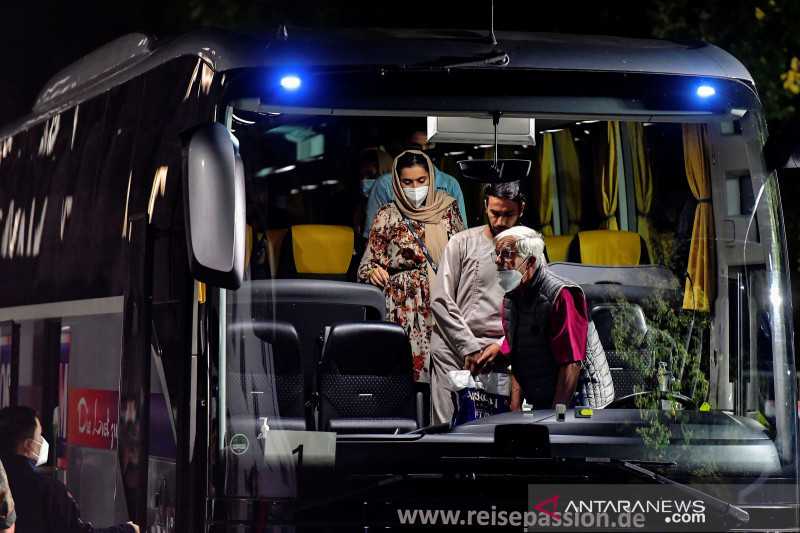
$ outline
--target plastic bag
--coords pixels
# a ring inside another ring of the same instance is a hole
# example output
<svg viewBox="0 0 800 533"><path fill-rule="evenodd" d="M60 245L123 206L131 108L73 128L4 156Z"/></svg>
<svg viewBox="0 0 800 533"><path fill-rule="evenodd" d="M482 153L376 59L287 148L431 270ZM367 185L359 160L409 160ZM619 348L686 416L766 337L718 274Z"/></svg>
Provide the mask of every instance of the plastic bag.
<svg viewBox="0 0 800 533"><path fill-rule="evenodd" d="M511 380L509 374L491 371L474 376L467 370L448 371L449 384L448 389L456 394L457 402L451 425L456 426L482 418L509 411Z"/></svg>

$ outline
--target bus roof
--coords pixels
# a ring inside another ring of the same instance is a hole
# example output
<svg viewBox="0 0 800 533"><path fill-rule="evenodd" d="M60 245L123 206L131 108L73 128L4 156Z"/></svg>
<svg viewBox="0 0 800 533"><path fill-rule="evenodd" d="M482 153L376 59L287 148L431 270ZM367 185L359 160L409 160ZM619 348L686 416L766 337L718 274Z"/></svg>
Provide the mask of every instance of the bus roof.
<svg viewBox="0 0 800 533"><path fill-rule="evenodd" d="M703 42L681 43L663 40L546 33L496 32L498 46L510 56L509 68L581 71L601 71L681 75L735 79L753 83L752 77L742 63L720 48ZM376 30L347 30L319 32L306 30L290 31L286 41L273 41L270 56L265 60L270 64L359 65L382 65L409 66L432 63L446 58L461 59L491 54L494 48L485 31L455 30Z"/></svg>
<svg viewBox="0 0 800 533"><path fill-rule="evenodd" d="M96 50L54 75L40 91L30 116L20 121L12 131L38 120L56 109L67 107L105 91L176 57L197 56L206 60L219 72L237 68L291 66L299 67L370 66L393 68L442 68L472 62L497 55L498 48L509 55L507 69L582 71L677 75L739 80L754 86L752 77L742 63L724 50L704 42L682 43L672 41L596 36L540 33L497 32L498 46L491 44L487 31L459 30L389 30L379 29L317 30L289 28L285 35L262 39L216 30L201 30L168 40L156 41L141 34L126 35Z"/></svg>

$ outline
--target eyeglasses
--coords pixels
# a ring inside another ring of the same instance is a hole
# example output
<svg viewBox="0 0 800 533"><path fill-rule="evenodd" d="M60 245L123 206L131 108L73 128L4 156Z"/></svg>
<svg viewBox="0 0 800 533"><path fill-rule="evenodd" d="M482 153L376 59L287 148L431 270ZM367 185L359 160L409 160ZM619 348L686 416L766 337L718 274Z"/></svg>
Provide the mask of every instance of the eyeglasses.
<svg viewBox="0 0 800 533"><path fill-rule="evenodd" d="M516 251L510 248L504 248L498 253L500 254L496 254L500 259L505 261L508 260L513 260L516 255Z"/></svg>

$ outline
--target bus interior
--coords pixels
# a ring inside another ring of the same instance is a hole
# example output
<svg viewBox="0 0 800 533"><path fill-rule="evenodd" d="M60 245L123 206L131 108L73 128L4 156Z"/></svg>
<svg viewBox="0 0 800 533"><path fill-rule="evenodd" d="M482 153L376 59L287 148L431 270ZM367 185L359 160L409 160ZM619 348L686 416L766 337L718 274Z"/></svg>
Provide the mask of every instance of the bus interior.
<svg viewBox="0 0 800 533"><path fill-rule="evenodd" d="M778 433L774 406L782 401L773 378L772 328L783 327L767 318L776 304L776 279L766 266L775 251L764 238L774 221L765 200L770 193L753 139L758 139L760 124L751 115L706 121L608 120L576 116L533 118L535 133L529 141L500 143L497 156L532 161L531 173L520 181L528 202L521 222L544 234L548 262L555 272L582 285L611 369L616 399L602 412L596 409L593 422L624 428L642 440L636 456L661 457L676 442L657 430L675 423L725 425L728 414L747 418L763 438L773 440ZM385 317L381 290L356 282L355 271L364 249L364 197L360 185L365 149L379 149L394 157L415 133L439 169L457 178L463 192L469 227L484 224L483 183L462 176L457 161L494 158L492 143L428 142L430 117L424 114L332 113L324 115L237 107L235 101L226 114L230 131L237 139L247 187L247 244L245 281L237 291L224 291L228 340L218 379L227 385L219 421L220 450L239 467L229 469L227 481L235 493L248 493L239 474L259 462L266 448L254 447L255 459L231 452L231 438L257 443L265 428L337 433L339 451L366 435L390 437L431 433L426 393L408 377L407 345L392 331L373 326ZM780 467L779 451L766 451L746 463L721 453L720 471L744 475ZM503 424L490 418L448 430L450 435L479 433ZM666 416L632 420L611 414L649 411ZM706 458L683 459L686 470L704 465ZM337 465L348 462L337 453Z"/></svg>

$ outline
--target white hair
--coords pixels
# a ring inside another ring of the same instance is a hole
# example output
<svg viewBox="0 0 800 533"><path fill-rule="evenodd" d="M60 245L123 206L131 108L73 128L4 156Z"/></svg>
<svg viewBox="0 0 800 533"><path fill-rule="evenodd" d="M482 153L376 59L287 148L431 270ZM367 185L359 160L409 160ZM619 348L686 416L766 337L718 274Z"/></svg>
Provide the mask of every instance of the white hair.
<svg viewBox="0 0 800 533"><path fill-rule="evenodd" d="M495 243L506 238L512 238L516 241L515 248L518 255L524 260L533 257L536 259L536 269L539 265L546 264L545 253L544 255L545 244L542 234L526 226L518 225L510 228L498 234L495 238Z"/></svg>

